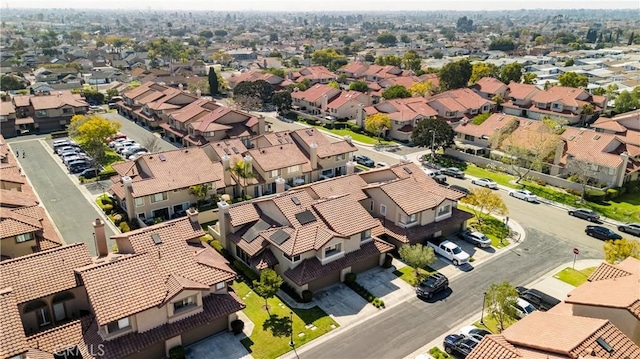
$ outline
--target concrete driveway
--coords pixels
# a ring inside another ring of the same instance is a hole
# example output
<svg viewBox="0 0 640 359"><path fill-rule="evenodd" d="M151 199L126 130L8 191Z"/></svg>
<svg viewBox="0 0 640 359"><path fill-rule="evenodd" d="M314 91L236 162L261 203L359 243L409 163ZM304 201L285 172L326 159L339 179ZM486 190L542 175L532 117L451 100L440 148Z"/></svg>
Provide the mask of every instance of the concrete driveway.
<svg viewBox="0 0 640 359"><path fill-rule="evenodd" d="M224 332L214 336L208 337L186 347L185 348L186 359L215 358L242 359L253 358L246 349L240 342L238 337L229 332Z"/></svg>
<svg viewBox="0 0 640 359"><path fill-rule="evenodd" d="M341 282L314 293L314 300L320 308L332 317L340 326L344 326L356 322L372 315L379 311L356 293Z"/></svg>

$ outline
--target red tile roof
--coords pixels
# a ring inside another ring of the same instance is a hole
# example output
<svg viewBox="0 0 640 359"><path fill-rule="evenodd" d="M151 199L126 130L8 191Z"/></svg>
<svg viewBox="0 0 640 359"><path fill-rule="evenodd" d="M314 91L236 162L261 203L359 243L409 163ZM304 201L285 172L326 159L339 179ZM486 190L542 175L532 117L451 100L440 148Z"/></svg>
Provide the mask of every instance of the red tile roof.
<svg viewBox="0 0 640 359"><path fill-rule="evenodd" d="M515 359L522 358L520 351L510 343L501 335L486 335L467 357L467 359Z"/></svg>
<svg viewBox="0 0 640 359"><path fill-rule="evenodd" d="M518 100L523 100L541 91L537 86L529 84L524 84L511 81L508 86L509 88L509 97Z"/></svg>
<svg viewBox="0 0 640 359"><path fill-rule="evenodd" d="M11 209L0 207L0 237L2 238L13 237L21 234L32 233L43 229L39 220L40 218L21 213L15 209Z"/></svg>
<svg viewBox="0 0 640 359"><path fill-rule="evenodd" d="M380 224L367 212L363 206L359 203L350 195L344 195L339 197L323 200L314 204L313 207L322 218L331 230L345 237L348 237L374 228ZM345 216L344 213L349 213L349 216Z"/></svg>
<svg viewBox="0 0 640 359"><path fill-rule="evenodd" d="M28 349L26 339L15 296L11 288L0 289L0 313L2 313L2 330L0 330L0 358L11 358L22 353L25 353Z"/></svg>
<svg viewBox="0 0 640 359"><path fill-rule="evenodd" d="M91 263L91 257L85 243L76 243L0 262L0 288L11 287L14 291L17 303L22 303L73 288L78 286L74 270Z"/></svg>
<svg viewBox="0 0 640 359"><path fill-rule="evenodd" d="M495 94L504 87L506 90L506 85L501 81L495 78L489 77L482 77L473 87L480 91L484 93L491 94Z"/></svg>

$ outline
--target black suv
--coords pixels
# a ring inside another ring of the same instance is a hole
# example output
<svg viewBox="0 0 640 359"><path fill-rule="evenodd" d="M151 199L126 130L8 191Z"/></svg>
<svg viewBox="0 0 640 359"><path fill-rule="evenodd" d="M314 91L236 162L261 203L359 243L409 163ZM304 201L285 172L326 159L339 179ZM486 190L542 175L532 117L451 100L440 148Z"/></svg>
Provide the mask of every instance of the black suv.
<svg viewBox="0 0 640 359"><path fill-rule="evenodd" d="M436 293L443 291L447 289L449 285L448 279L445 275L438 273L434 273L426 278L425 280L416 287L416 293L419 298L423 298L428 299L432 297Z"/></svg>
<svg viewBox="0 0 640 359"><path fill-rule="evenodd" d="M546 311L552 308L561 302L560 300L536 289L529 289L525 287L519 286L516 289L519 295L519 297L525 300L535 307L538 311Z"/></svg>
<svg viewBox="0 0 640 359"><path fill-rule="evenodd" d="M588 225L585 229L585 233L590 236L603 240L611 240L622 239L622 236L614 232L610 229L602 226Z"/></svg>
<svg viewBox="0 0 640 359"><path fill-rule="evenodd" d="M446 353L453 355L456 357L465 358L470 354L478 343L476 340L469 338L464 337L463 335L456 334L452 334L445 337L443 343L444 348Z"/></svg>
<svg viewBox="0 0 640 359"><path fill-rule="evenodd" d="M599 215L593 211L588 209L582 208L578 208L580 209L570 210L569 209L568 214L572 216L587 220L591 222L599 222Z"/></svg>

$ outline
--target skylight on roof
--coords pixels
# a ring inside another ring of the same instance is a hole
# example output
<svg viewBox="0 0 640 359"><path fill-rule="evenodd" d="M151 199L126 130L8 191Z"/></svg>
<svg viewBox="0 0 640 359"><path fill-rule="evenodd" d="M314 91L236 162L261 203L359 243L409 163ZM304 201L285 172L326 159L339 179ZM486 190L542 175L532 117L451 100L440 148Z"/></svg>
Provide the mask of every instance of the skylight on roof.
<svg viewBox="0 0 640 359"><path fill-rule="evenodd" d="M412 174L412 170L411 169L407 167L403 167L403 170L408 174Z"/></svg>
<svg viewBox="0 0 640 359"><path fill-rule="evenodd" d="M162 162L166 161L166 156L165 158L164 154L159 154L159 156L158 156L161 162L162 160Z"/></svg>
<svg viewBox="0 0 640 359"><path fill-rule="evenodd" d="M597 343L606 351L610 354L611 354L615 351L607 341L601 337L598 337L596 340Z"/></svg>
<svg viewBox="0 0 640 359"><path fill-rule="evenodd" d="M159 235L160 234L154 233L151 236L154 243L156 245L162 244L162 241Z"/></svg>
<svg viewBox="0 0 640 359"><path fill-rule="evenodd" d="M291 197L292 202L296 205L300 205L301 204L300 200L297 197L293 196L295 197Z"/></svg>

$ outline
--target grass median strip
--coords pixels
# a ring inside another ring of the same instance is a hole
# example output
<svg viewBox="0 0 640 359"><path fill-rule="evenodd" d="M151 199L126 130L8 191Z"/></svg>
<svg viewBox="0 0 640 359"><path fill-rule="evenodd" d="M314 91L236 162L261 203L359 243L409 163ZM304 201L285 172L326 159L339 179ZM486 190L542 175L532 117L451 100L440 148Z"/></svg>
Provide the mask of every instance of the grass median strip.
<svg viewBox="0 0 640 359"><path fill-rule="evenodd" d="M243 311L256 326L249 337L240 341L255 359L269 358L276 358L291 350L289 344L291 336L290 316L292 311L293 321L293 340L296 348L338 327L338 324L317 306L310 309L303 309L289 308L279 298L275 297L268 300L268 312L265 307L265 300L250 289L244 282L234 282L233 288L245 303L246 307Z"/></svg>
<svg viewBox="0 0 640 359"><path fill-rule="evenodd" d="M554 275L554 278L558 279L573 286L577 287L586 282L588 278L593 272L597 267L591 267L580 270L576 270L568 267L562 270Z"/></svg>
<svg viewBox="0 0 640 359"><path fill-rule="evenodd" d="M415 286L417 283L416 274L415 276L414 268L410 266L406 266L401 268L400 268L393 272L393 273L412 286ZM436 272L435 270L426 270L420 269L418 270L423 273L421 275L424 279L427 276Z"/></svg>

